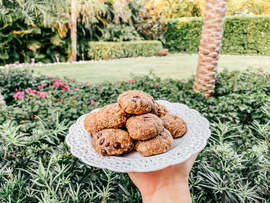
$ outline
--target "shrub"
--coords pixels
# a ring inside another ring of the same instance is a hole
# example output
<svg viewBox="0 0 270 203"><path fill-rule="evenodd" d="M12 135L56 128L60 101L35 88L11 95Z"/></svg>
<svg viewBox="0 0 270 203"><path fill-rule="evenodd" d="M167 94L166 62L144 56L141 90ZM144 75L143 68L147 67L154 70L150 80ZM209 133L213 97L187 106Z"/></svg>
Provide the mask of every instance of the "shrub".
<svg viewBox="0 0 270 203"><path fill-rule="evenodd" d="M226 17L225 24L224 33L222 43L222 48L221 52L225 54L253 54L270 55L270 16L233 16L231 17ZM165 36L165 47L166 47L173 51L195 53L199 51L199 47L202 27L202 18L181 18L179 19L173 19L168 22L168 30Z"/></svg>
<svg viewBox="0 0 270 203"><path fill-rule="evenodd" d="M18 91L21 89L25 89L28 87L32 87L30 88L36 87L40 84L45 83L46 85L50 79L46 76L34 76L33 73L25 70L19 71L16 69L12 70L0 70L0 91L3 95L5 97L5 101L9 104L14 102L14 100L13 96L16 92L16 90Z"/></svg>
<svg viewBox="0 0 270 203"><path fill-rule="evenodd" d="M1 89L13 75L21 75L15 79L19 86L13 81L3 95L19 94L13 89L18 88L18 92L25 91L22 99L18 98L8 103L8 107L0 109L0 153L2 170L0 172L0 202L12 201L35 202L39 201L48 202L98 202L102 201L115 202L141 202L140 193L129 179L127 174L122 174L87 166L71 155L70 151L64 143L64 139L70 125L81 115L88 112L97 107L116 102L117 96L125 90L140 89L152 95L156 99L164 99L174 102L181 102L201 112L210 121L212 135L205 149L200 153L191 173L190 179L191 193L194 202L268 202L270 186L269 171L270 159L269 155L270 107L270 75L259 72L223 72L218 75L215 94L212 98L207 98L194 92L192 88L193 80L185 82L169 79L163 80L152 75L135 77L127 81L117 82L106 82L99 84L88 84L71 81L48 78L44 76L40 79L28 72L1 70L0 75L3 81L0 86ZM39 88L40 84L47 84ZM29 86L33 86L30 90Z"/></svg>
<svg viewBox="0 0 270 203"><path fill-rule="evenodd" d="M139 34L145 38L143 39L150 40L159 40L163 41L164 35L167 29L166 27L167 25L167 20L165 16L164 9L165 11L165 6L164 2L160 1L158 2L154 0L149 0L151 1L146 0L138 4L133 1L131 5L133 15L132 20L134 26Z"/></svg>
<svg viewBox="0 0 270 203"><path fill-rule="evenodd" d="M89 45L89 50L88 54L89 58L96 60L103 59L110 59L127 57L144 56L151 56L156 55L158 51L162 49L162 47L161 42L157 41L135 41L131 42L90 42Z"/></svg>
<svg viewBox="0 0 270 203"><path fill-rule="evenodd" d="M22 63L43 62L43 63L56 62L64 62L68 60L71 54L71 47L69 19L70 15L69 6L70 0L48 1L46 6L35 1L27 0L22 2L14 1L4 1L0 0L0 31L0 65L3 65L17 62ZM161 37L164 32L161 28L165 27L165 23L162 23L162 15L157 13L155 17L150 16L147 21L137 14L140 13L147 14L146 7L141 3L135 0L123 1L125 5L118 1L104 0L106 1L96 1L78 0L77 39L78 50L77 55L78 60L88 60L89 41L97 41L101 40L108 41L127 41L145 39L150 40ZM142 31L142 25L148 28L146 33Z"/></svg>
<svg viewBox="0 0 270 203"><path fill-rule="evenodd" d="M130 26L123 25L107 24L105 30L104 28L103 34L99 39L99 41L110 41L114 42L129 41L135 41L142 40L142 39L134 28Z"/></svg>
<svg viewBox="0 0 270 203"><path fill-rule="evenodd" d="M202 23L200 18L180 18L178 19L172 19L168 21L168 29L166 34L165 35L165 42L164 46L170 50L171 51L185 52L190 53L194 53L198 52L199 48L200 41L201 35Z"/></svg>

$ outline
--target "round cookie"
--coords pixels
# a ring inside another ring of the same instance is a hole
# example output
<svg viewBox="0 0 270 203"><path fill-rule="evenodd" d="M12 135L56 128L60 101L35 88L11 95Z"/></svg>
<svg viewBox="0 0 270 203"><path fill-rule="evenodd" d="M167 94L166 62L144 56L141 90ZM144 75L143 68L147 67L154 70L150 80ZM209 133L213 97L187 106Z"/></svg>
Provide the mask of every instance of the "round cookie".
<svg viewBox="0 0 270 203"><path fill-rule="evenodd" d="M158 136L146 141L140 141L136 144L135 149L137 151L144 156L150 156L160 154L165 152L169 150L173 143L173 138L169 131L165 129L158 135Z"/></svg>
<svg viewBox="0 0 270 203"><path fill-rule="evenodd" d="M174 138L180 137L184 135L186 133L187 129L187 128L186 124L184 120L175 115L171 114L167 113L169 114L167 114L161 118L163 122L164 127L171 133Z"/></svg>
<svg viewBox="0 0 270 203"><path fill-rule="evenodd" d="M151 113L152 113L158 116L159 117L161 117L167 114L168 112L167 108L164 106L156 102L155 101L154 108Z"/></svg>
<svg viewBox="0 0 270 203"><path fill-rule="evenodd" d="M118 103L114 103L116 104L112 104L105 106L98 111L97 117L97 121L99 125L103 127L102 129L109 128L120 128L125 125L129 115L122 109Z"/></svg>
<svg viewBox="0 0 270 203"><path fill-rule="evenodd" d="M138 115L147 113L151 112L154 107L154 101L153 97L148 94L144 93L143 91L137 90L131 90L125 92L120 95L119 94L118 100L117 100L121 107L124 111L130 114L134 114Z"/></svg>
<svg viewBox="0 0 270 203"><path fill-rule="evenodd" d="M156 136L161 133L161 132L164 128L162 121L160 118L153 114L148 113L148 114L139 115L131 117L127 120L126 127L131 137L132 138L136 140L147 140L152 138Z"/></svg>
<svg viewBox="0 0 270 203"><path fill-rule="evenodd" d="M94 135L91 141L92 145L96 152L103 156L118 155L131 151L133 149L134 145L133 141L126 131L119 129L105 129Z"/></svg>
<svg viewBox="0 0 270 203"><path fill-rule="evenodd" d="M92 134L90 135L96 134L98 131L103 129L103 126L99 125L97 121L97 112L92 112L90 113L86 116L86 117L84 121L84 126L85 130L89 132L90 133Z"/></svg>

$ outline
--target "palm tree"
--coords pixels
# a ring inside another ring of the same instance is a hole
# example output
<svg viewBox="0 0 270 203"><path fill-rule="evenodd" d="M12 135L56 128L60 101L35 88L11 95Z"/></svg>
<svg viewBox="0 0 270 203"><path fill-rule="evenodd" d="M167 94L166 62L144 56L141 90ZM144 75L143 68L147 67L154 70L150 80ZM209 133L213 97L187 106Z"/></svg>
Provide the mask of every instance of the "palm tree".
<svg viewBox="0 0 270 203"><path fill-rule="evenodd" d="M199 52L199 59L193 88L195 92L211 95L214 91L218 60L221 47L221 42L223 33L226 8L227 0L206 0L205 10L204 17L204 22L203 26Z"/></svg>
<svg viewBox="0 0 270 203"><path fill-rule="evenodd" d="M0 91L0 107L3 106L5 106L5 102L4 97L1 93Z"/></svg>
<svg viewBox="0 0 270 203"><path fill-rule="evenodd" d="M75 60L76 62L77 50L77 8L76 10L77 6L76 7L77 0L71 0L71 9L70 22L71 44L71 54L70 61L74 62Z"/></svg>
<svg viewBox="0 0 270 203"><path fill-rule="evenodd" d="M71 1L70 19L69 23L71 38L71 55L69 59L71 61L76 61L77 55L77 22L78 20L82 23L87 22L93 23L91 22L96 22L99 17L100 16L106 13L106 9L105 0L68 0Z"/></svg>

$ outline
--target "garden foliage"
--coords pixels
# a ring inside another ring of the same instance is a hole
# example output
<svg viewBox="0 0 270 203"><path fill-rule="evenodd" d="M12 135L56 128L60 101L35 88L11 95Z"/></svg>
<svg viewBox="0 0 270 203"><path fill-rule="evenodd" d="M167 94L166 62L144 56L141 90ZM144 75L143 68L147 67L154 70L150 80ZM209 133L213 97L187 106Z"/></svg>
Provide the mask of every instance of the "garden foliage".
<svg viewBox="0 0 270 203"><path fill-rule="evenodd" d="M69 21L70 15L70 0L43 0L39 1L31 0L0 0L0 65L18 62L23 63L42 62L46 63L51 62L63 62L68 60L71 54L70 27ZM161 14L157 14L154 16L149 16L148 11L144 4L135 0L129 0L127 6L123 8L114 1L108 0L77 0L78 9L77 16L77 44L78 54L77 58L80 60L88 60L89 41L127 41L149 39L161 39L164 32L163 29L167 22Z"/></svg>
<svg viewBox="0 0 270 203"><path fill-rule="evenodd" d="M147 5L154 7L156 12L163 12L167 18L172 18L189 17L204 16L205 8L205 4L206 0L151 0L147 0ZM226 16L238 15L241 14L264 15L270 14L270 0L228 0L227 3Z"/></svg>
<svg viewBox="0 0 270 203"><path fill-rule="evenodd" d="M122 58L126 57L147 56L152 56L156 54L162 49L162 45L160 41L152 41L149 40L145 41L141 41L119 42L90 42L89 44L89 48L88 57L91 59L97 60L102 59L107 59Z"/></svg>
<svg viewBox="0 0 270 203"><path fill-rule="evenodd" d="M270 16L234 16L225 18L225 25L223 38L222 43L222 48L221 52L225 54L251 54L270 55ZM173 51L193 53L197 53L199 51L199 47L201 35L202 25L202 19L194 17L195 18L182 18L169 20L168 25L168 29L165 35L165 46Z"/></svg>
<svg viewBox="0 0 270 203"><path fill-rule="evenodd" d="M124 91L131 89L140 89L150 94L156 99L165 99L170 101L183 103L199 111L210 121L212 134L205 149L200 153L190 176L190 189L194 202L267 202L270 198L269 194L270 188L270 155L269 151L270 129L270 75L262 72L223 72L218 75L216 83L215 95L211 97L197 94L192 89L193 80L185 82L170 79L162 80L154 75L135 77L127 81L118 82L106 82L98 84L80 83L70 79L49 78L44 76L34 76L31 72L16 70L0 70L0 90L6 98L8 106L0 109L0 189L0 202L102 202L141 202L140 194L126 174L117 173L88 166L72 156L64 140L70 126L81 115L94 109L116 101L118 95Z"/></svg>

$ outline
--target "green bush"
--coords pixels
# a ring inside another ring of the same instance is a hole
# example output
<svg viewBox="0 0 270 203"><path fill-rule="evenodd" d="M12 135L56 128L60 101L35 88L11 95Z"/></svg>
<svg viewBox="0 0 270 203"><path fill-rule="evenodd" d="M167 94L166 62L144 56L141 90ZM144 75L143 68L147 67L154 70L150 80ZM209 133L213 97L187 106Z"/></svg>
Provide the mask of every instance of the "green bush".
<svg viewBox="0 0 270 203"><path fill-rule="evenodd" d="M270 55L270 16L233 16L231 17L226 17L225 24L224 33L222 43L222 48L221 52L224 54L251 54ZM168 22L168 29L165 35L165 47L169 48L172 51L195 53L199 51L199 47L202 27L202 18L180 18L178 19L173 19Z"/></svg>
<svg viewBox="0 0 270 203"><path fill-rule="evenodd" d="M88 57L95 60L104 59L124 58L125 57L147 56L152 56L162 49L162 45L161 42L157 41L134 41L130 42L90 42L89 45Z"/></svg>
<svg viewBox="0 0 270 203"><path fill-rule="evenodd" d="M51 0L46 3L42 2L42 7L39 1L25 0L21 2L8 0L4 1L0 0L0 65L15 63L25 63L40 62L44 63L55 62L64 62L68 60L71 54L71 45L69 19L70 11L70 0ZM99 2L84 4L85 1L78 2L78 8L83 10L78 11L77 28L77 60L88 60L89 41L128 41L146 39L144 40L161 39L164 32L160 30L167 24L162 22L163 18L159 18L162 14L157 15L155 20L146 18L146 19L138 13L148 13L145 7L139 2L135 0L129 0L128 9L122 6L113 8L113 1L109 0ZM147 31L141 29L146 26L148 27Z"/></svg>
<svg viewBox="0 0 270 203"><path fill-rule="evenodd" d="M14 99L13 96L16 92L16 90L25 89L28 87L32 88L36 87L40 84L44 83L45 85L50 79L46 76L34 76L33 73L25 70L19 71L16 69L13 70L5 71L2 70L0 76L0 92L4 95L6 103L14 103Z"/></svg>
<svg viewBox="0 0 270 203"><path fill-rule="evenodd" d="M211 99L195 93L192 89L193 80L185 82L170 79L162 80L154 75L135 77L130 81L114 82L107 82L99 84L89 84L43 77L39 79L30 72L22 72L18 70L0 70L0 76L3 81L0 85L2 90L14 74L15 81L11 83L4 93L4 96L17 94L16 89L20 92L25 91L22 100L15 99L5 108L0 109L0 167L0 202L102 202L141 202L140 194L126 174L117 173L88 166L72 156L64 141L69 127L79 116L96 108L116 101L117 97L121 92L131 89L140 89L152 95L156 99L164 99L174 102L181 102L201 112L210 121L212 135L205 149L200 153L191 173L190 180L190 189L194 202L266 202L270 197L270 173L269 169L270 161L269 145L270 133L270 80L269 75L259 72L223 72L218 74L215 94ZM40 84L46 84L39 89L35 86ZM41 91L46 95L41 97ZM37 93L33 94L34 89Z"/></svg>

